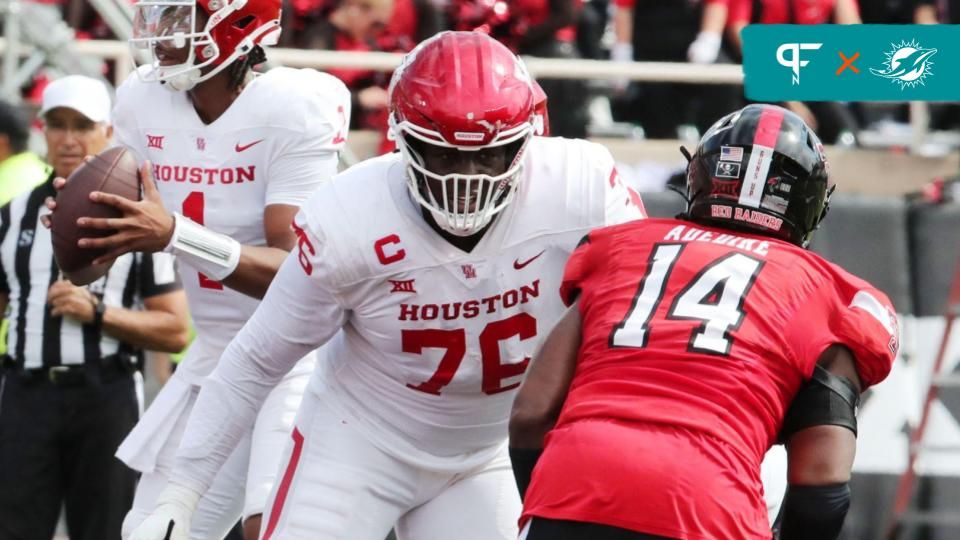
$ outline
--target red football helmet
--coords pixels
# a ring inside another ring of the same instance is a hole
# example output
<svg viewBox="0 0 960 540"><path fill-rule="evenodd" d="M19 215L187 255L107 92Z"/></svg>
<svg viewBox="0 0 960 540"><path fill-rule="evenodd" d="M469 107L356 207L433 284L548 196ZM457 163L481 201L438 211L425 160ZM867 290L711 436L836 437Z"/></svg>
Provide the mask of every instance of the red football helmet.
<svg viewBox="0 0 960 540"><path fill-rule="evenodd" d="M143 80L164 82L174 90L187 90L220 72L235 60L249 53L257 45L268 46L277 44L280 32L281 0L138 0L135 5L133 36L129 41L135 60L144 55L149 59L148 67L137 70ZM201 15L198 19L198 7Z"/></svg>
<svg viewBox="0 0 960 540"><path fill-rule="evenodd" d="M549 136L550 132L549 118L547 104L547 95L536 80L532 81L534 93L534 104L535 117L534 122L536 135Z"/></svg>
<svg viewBox="0 0 960 540"><path fill-rule="evenodd" d="M406 164L408 187L414 199L431 212L439 226L456 236L469 236L483 229L514 197L521 174L524 148L537 129L538 110L545 102L542 91L538 94L521 60L503 45L485 34L474 32L443 32L423 42L407 55L403 63L394 73L390 86L390 128ZM439 174L428 169L420 151L424 144L468 152L506 146L508 166L502 174ZM429 181L442 183L444 197L436 197L425 183ZM447 194L465 199L464 205L451 204Z"/></svg>

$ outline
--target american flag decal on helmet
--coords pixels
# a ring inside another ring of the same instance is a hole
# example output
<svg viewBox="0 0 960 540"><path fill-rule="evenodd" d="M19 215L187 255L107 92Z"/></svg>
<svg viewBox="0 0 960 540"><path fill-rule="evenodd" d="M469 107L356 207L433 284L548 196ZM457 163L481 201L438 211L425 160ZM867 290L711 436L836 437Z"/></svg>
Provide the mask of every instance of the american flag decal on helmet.
<svg viewBox="0 0 960 540"><path fill-rule="evenodd" d="M730 161L741 162L743 158L743 147L721 146L720 161Z"/></svg>

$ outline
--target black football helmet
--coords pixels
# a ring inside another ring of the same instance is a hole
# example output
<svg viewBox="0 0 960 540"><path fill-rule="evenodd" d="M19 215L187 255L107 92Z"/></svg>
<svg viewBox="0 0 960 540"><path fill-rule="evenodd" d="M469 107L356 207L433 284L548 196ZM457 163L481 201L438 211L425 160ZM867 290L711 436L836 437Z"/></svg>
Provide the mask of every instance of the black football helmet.
<svg viewBox="0 0 960 540"><path fill-rule="evenodd" d="M693 155L682 149L689 161L686 174L687 220L768 235L805 247L809 244L812 234L826 214L833 187L829 182L827 162L821 141L799 116L781 107L756 103L723 117L705 133Z"/></svg>

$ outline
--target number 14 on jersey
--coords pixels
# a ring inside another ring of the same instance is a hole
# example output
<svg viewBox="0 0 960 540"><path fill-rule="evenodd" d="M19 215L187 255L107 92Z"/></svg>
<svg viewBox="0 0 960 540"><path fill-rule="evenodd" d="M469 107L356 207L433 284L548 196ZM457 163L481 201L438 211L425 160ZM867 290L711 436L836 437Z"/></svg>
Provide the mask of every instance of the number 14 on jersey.
<svg viewBox="0 0 960 540"><path fill-rule="evenodd" d="M738 252L719 257L702 268L676 296L666 313L666 318L672 320L693 320L702 322L692 332L688 348L692 352L720 355L728 355L733 342L732 332L742 324L744 316L743 304L763 265L762 261ZM686 246L682 244L657 244L648 260L646 273L642 279L627 315L611 332L609 340L610 347L625 347L642 348L646 346L651 326L656 324L652 320L664 298L668 283L677 261Z"/></svg>

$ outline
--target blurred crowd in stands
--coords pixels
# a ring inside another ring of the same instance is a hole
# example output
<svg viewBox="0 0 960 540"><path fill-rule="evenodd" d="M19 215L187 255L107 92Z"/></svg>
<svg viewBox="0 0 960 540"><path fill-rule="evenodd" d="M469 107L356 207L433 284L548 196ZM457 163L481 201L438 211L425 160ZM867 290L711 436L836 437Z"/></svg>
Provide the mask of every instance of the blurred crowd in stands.
<svg viewBox="0 0 960 540"><path fill-rule="evenodd" d="M682 62L701 64L740 62L740 30L749 23L844 24L960 23L960 0L284 0L284 22L280 46L306 49L407 52L423 39L442 29L479 30L494 35L520 54L540 57ZM548 96L552 133L565 136L624 135L664 138L696 139L721 113L743 105L742 88L733 86L588 81L570 79L540 81ZM862 130L882 122L907 122L907 105L872 105L832 102L804 103L794 102L785 104L815 126L825 142L855 146ZM352 88L354 99L353 128L385 130L388 74L354 69L330 70ZM64 19L82 39L113 39L108 28L87 0L40 0L61 7ZM940 131L959 127L958 106L934 105L931 128ZM38 96L43 84L42 78L31 95ZM390 142L385 140L381 150L390 150Z"/></svg>

